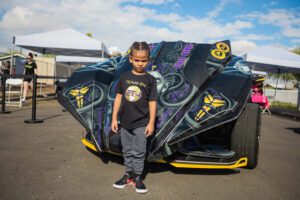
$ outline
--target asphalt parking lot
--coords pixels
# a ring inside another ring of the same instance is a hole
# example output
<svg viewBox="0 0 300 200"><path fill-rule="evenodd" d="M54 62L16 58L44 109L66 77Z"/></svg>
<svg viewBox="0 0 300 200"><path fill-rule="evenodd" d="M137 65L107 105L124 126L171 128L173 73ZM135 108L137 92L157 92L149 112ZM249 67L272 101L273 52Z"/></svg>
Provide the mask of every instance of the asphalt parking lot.
<svg viewBox="0 0 300 200"><path fill-rule="evenodd" d="M38 124L25 124L23 119L29 119L31 115L31 109L28 105L20 109L14 108L7 109L12 110L12 114L0 114L0 200L26 199L70 199L74 200L89 199L182 199L221 200L249 199L296 200L300 199L300 147L300 122L275 116L263 115L262 122L259 162L257 168L253 170L242 169L230 170L209 170L177 169L165 164L150 164L145 183L150 191L145 195L136 194L134 188L130 186L122 190L117 190L112 187L113 182L123 174L122 157L106 154L96 155L87 150L81 143L80 139L83 129L67 112L62 112L62 108L54 100L38 104L37 118L44 119L44 123Z"/></svg>

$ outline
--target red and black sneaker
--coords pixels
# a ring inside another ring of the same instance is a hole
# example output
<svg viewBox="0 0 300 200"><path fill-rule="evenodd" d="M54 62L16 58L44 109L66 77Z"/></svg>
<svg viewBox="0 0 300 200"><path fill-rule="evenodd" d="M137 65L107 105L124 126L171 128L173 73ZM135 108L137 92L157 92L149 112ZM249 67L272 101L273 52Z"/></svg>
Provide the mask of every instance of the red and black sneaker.
<svg viewBox="0 0 300 200"><path fill-rule="evenodd" d="M133 182L133 173L131 172L127 172L122 178L113 184L114 189L115 188L122 189L127 185Z"/></svg>
<svg viewBox="0 0 300 200"><path fill-rule="evenodd" d="M136 192L142 194L147 193L147 189L144 183L143 182L143 181L140 175L135 175L133 184L135 186Z"/></svg>

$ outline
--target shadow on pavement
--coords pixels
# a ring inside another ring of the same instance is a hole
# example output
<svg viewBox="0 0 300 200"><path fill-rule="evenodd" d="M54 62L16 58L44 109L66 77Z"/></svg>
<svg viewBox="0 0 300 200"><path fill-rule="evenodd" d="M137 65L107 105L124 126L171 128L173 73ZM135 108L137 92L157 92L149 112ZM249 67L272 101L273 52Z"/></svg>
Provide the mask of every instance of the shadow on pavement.
<svg viewBox="0 0 300 200"><path fill-rule="evenodd" d="M61 114L56 114L58 115L53 115L43 118L39 118L44 121L50 119L62 116Z"/></svg>
<svg viewBox="0 0 300 200"><path fill-rule="evenodd" d="M300 128L287 128L285 129L292 130L294 133L299 134L300 134Z"/></svg>
<svg viewBox="0 0 300 200"><path fill-rule="evenodd" d="M178 168L174 167L168 164L156 163L151 163L145 162L145 169L143 174L143 178L145 179L149 173L161 173L169 171L175 174L181 174L200 175L228 175L240 173L240 169L198 169ZM108 162L116 163L122 165L123 165L123 158L122 156L114 155L109 153L103 152L104 153L94 152L95 151L88 149L90 148L85 148L89 151L96 156L100 158L103 163L108 164L110 163Z"/></svg>
<svg viewBox="0 0 300 200"><path fill-rule="evenodd" d="M21 107L23 108L19 108L14 110L9 110L13 113L14 113L27 110L31 110L33 108L29 107Z"/></svg>
<svg viewBox="0 0 300 200"><path fill-rule="evenodd" d="M168 164L154 163L146 163L145 167L144 178L145 176L145 179L149 172L150 173L159 173L163 172L170 171L175 174L179 174L196 175L229 175L233 174L240 173L240 170L238 169L230 170L232 169L197 169L181 168L177 168L172 166Z"/></svg>
<svg viewBox="0 0 300 200"><path fill-rule="evenodd" d="M85 148L91 153L100 158L101 160L104 164L108 164L109 162L116 163L122 165L123 165L123 158L122 156L114 155L109 153L103 152L102 153L96 152L92 150L87 147Z"/></svg>

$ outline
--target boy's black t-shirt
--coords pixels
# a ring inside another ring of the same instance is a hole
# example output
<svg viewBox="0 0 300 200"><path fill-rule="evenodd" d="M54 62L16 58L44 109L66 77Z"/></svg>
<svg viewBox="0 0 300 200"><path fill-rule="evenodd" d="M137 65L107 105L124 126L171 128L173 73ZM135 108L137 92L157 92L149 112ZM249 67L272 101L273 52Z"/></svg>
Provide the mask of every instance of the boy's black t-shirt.
<svg viewBox="0 0 300 200"><path fill-rule="evenodd" d="M25 75L33 75L34 73L34 69L38 67L37 66L35 62L30 63L30 65L27 61L25 64Z"/></svg>
<svg viewBox="0 0 300 200"><path fill-rule="evenodd" d="M120 110L119 112L120 116L121 126L127 129L133 129L145 126L148 124L150 118L149 111L149 101L157 101L157 92L156 81L154 77L149 74L137 75L133 74L131 70L122 74L121 75L118 82L117 93L122 94L122 98Z"/></svg>

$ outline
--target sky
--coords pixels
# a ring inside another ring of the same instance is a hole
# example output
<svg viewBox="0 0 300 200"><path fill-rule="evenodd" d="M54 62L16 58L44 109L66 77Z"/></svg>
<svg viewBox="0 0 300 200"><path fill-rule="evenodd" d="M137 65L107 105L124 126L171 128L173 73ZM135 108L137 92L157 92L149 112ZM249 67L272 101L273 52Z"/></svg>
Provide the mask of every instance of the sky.
<svg viewBox="0 0 300 200"><path fill-rule="evenodd" d="M271 45L291 50L300 46L300 0L184 0L62 0L0 0L0 53L11 49L12 37L63 29L72 28L82 33L92 33L93 37L105 43L106 47L117 46L124 52L134 41L143 41L152 42L181 40L186 42L211 43L226 39L231 41L232 49L235 54L253 50L266 45Z"/></svg>

